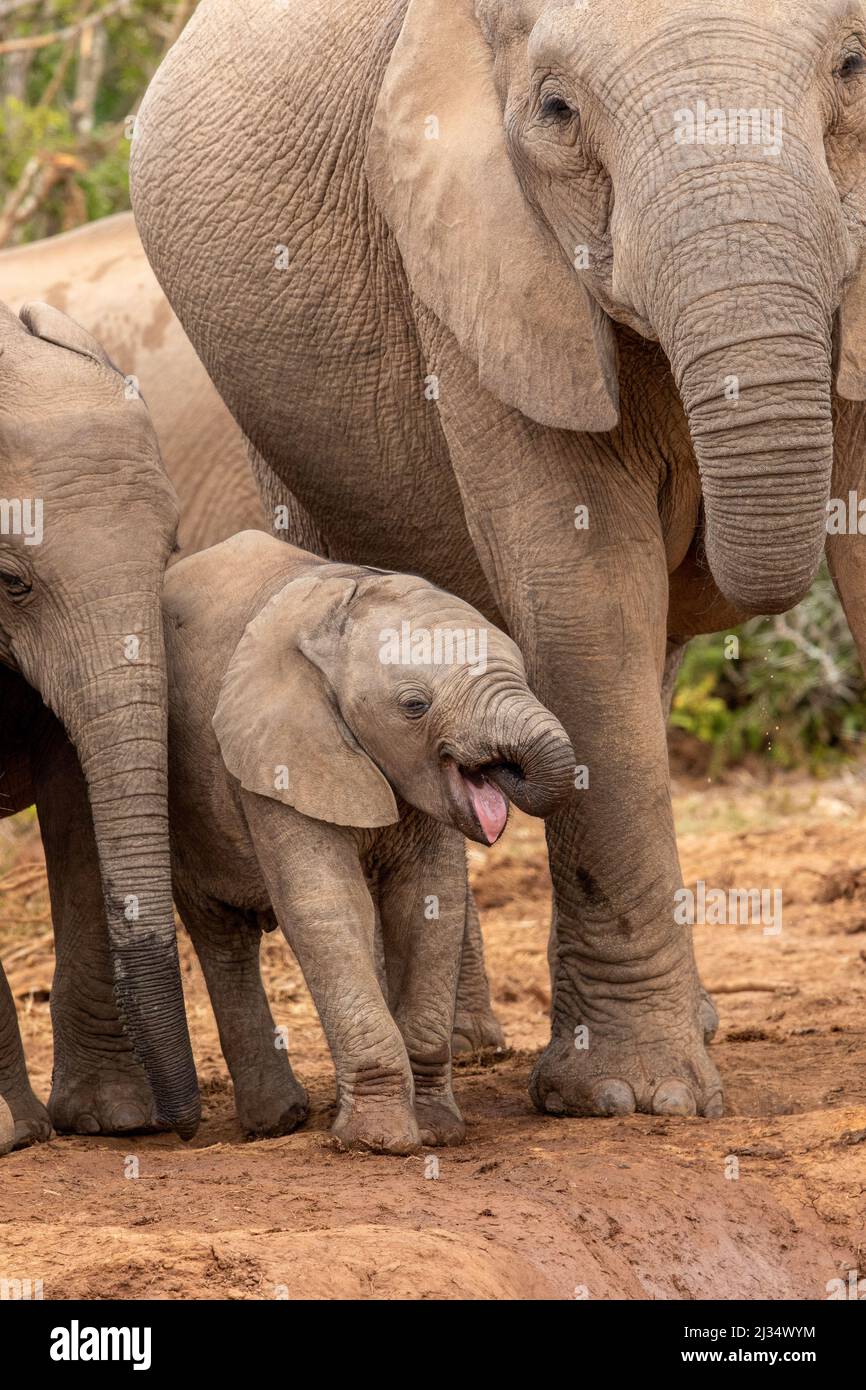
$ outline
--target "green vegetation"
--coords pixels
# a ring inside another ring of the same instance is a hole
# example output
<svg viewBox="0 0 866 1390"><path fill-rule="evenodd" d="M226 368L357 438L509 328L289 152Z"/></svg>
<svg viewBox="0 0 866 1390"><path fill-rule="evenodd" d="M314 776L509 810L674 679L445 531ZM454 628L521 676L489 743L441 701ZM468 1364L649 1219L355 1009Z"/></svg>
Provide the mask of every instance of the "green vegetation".
<svg viewBox="0 0 866 1390"><path fill-rule="evenodd" d="M753 755L787 768L803 765L819 771L860 749L866 734L866 687L848 626L827 571L823 568L807 599L794 611L777 619L755 619L733 633L697 639L689 646L674 701L672 724L712 747L711 774ZM731 636L738 638L738 656L732 658Z"/></svg>
<svg viewBox="0 0 866 1390"><path fill-rule="evenodd" d="M128 207L128 123L155 68L193 10L196 0L0 0L0 246L16 245L56 233Z"/></svg>

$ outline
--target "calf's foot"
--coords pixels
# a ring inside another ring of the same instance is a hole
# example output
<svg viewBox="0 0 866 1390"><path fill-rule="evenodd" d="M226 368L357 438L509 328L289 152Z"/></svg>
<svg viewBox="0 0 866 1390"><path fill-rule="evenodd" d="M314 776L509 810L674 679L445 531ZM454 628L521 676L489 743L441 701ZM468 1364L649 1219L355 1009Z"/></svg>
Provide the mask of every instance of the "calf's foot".
<svg viewBox="0 0 866 1390"><path fill-rule="evenodd" d="M309 1112L309 1100L306 1089L290 1074L281 1076L276 1081L272 1078L259 1078L241 1082L236 1080L234 1086L237 1117L244 1133L250 1139L286 1136L293 1132L307 1120Z"/></svg>
<svg viewBox="0 0 866 1390"><path fill-rule="evenodd" d="M411 1104L399 1099L354 1098L348 1105L341 1105L340 1112L331 1130L340 1148L401 1156L418 1153L421 1147L421 1134Z"/></svg>
<svg viewBox="0 0 866 1390"><path fill-rule="evenodd" d="M479 1055L494 1055L504 1052L506 1044L502 1028L492 1011L488 1009L473 1012L461 1011L458 1004L451 1041L452 1058L456 1061L467 1061Z"/></svg>

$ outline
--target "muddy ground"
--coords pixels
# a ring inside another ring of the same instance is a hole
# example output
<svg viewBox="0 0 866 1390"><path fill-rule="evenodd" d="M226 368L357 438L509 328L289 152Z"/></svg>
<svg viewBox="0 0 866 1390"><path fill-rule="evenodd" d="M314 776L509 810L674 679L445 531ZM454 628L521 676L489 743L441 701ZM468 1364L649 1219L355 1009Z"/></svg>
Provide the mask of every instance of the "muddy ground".
<svg viewBox="0 0 866 1390"><path fill-rule="evenodd" d="M295 1070L311 1091L313 1116L306 1130L281 1140L242 1143L201 975L185 938L182 950L192 1032L204 1093L204 1123L191 1146L165 1136L118 1140L63 1138L0 1160L0 1277L42 1279L45 1298L432 1298L825 1299L832 1279L866 1276L866 766L832 782L784 781L763 787L747 775L724 787L679 784L676 803L686 884L702 877L710 887L781 886L784 892L783 931L770 938L758 927L698 927L695 934L701 971L718 1004L722 1023L713 1052L727 1086L729 1113L722 1119L559 1120L534 1113L527 1099L526 1076L547 1032L549 884L540 825L517 817L497 850L472 852L496 1004L513 1050L494 1065L462 1066L455 1086L470 1128L465 1148L440 1152L438 1181L424 1156L405 1160L335 1153L328 1144L333 1081L325 1045L298 968L280 940L266 939L266 976L277 1022L288 1026ZM36 826L21 820L0 825L0 949L19 1008L34 1085L47 1096L52 1061L48 1001L54 962Z"/></svg>

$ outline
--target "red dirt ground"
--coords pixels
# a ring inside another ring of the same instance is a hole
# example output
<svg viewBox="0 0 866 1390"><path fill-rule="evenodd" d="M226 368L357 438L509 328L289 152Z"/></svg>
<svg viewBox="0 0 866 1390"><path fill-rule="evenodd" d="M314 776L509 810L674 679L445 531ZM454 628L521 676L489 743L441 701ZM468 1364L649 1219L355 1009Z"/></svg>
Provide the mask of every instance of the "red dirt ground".
<svg viewBox="0 0 866 1390"><path fill-rule="evenodd" d="M244 1143L235 1124L228 1080L201 978L185 938L182 950L192 1032L204 1092L205 1122L191 1146L165 1136L121 1140L62 1138L0 1160L0 1277L42 1279L45 1298L699 1299L825 1297L829 1280L866 1275L866 774L866 769L830 783L783 782L762 788L749 777L723 788L679 787L676 801L686 883L701 877L712 887L782 886L785 929L769 938L757 927L699 927L695 934L701 971L722 1015L714 1054L726 1084L729 1112L723 1119L558 1120L532 1111L524 1084L534 1056L545 1040L550 997L545 955L550 892L540 825L517 817L495 852L472 851L496 1003L513 1051L494 1065L461 1067L456 1085L470 1133L463 1149L438 1151L439 1180L429 1177L429 1161L336 1153L327 1140L334 1088L326 1048L299 970L280 940L266 939L266 973L276 1021L288 1025L294 1067L311 1092L314 1112L308 1128L286 1139ZM18 1003L34 1085L47 1095L52 1060L48 1000L53 962L44 880L34 826L17 821L0 828L0 950ZM129 1156L139 1159L139 1177L127 1177Z"/></svg>

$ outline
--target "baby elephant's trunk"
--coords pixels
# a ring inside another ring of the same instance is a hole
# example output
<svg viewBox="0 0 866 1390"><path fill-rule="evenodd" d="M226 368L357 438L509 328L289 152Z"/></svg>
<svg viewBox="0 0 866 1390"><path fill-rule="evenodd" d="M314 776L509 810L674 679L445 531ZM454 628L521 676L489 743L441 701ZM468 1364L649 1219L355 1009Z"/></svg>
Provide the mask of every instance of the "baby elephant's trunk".
<svg viewBox="0 0 866 1390"><path fill-rule="evenodd" d="M532 699L525 699L498 710L497 721L500 732L485 773L518 808L535 817L547 817L562 806L574 789L575 763L574 753L564 729L549 711Z"/></svg>

